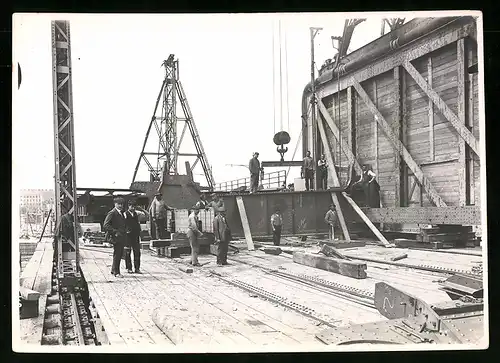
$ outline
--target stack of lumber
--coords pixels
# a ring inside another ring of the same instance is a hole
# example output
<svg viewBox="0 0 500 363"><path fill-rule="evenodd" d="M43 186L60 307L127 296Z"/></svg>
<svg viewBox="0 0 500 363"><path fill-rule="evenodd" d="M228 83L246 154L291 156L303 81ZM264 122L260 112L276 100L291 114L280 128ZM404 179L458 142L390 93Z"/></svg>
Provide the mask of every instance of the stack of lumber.
<svg viewBox="0 0 500 363"><path fill-rule="evenodd" d="M296 263L316 268L346 276L358 279L363 279L367 277L366 271L367 267L366 263L359 261L353 261L345 259L330 257L318 254L299 252L295 252L293 255L293 261Z"/></svg>
<svg viewBox="0 0 500 363"><path fill-rule="evenodd" d="M186 255L191 253L191 249L189 241L185 233L174 233L172 240L164 240L168 242L168 248L166 243L165 246L159 247L157 249L164 248L164 251L157 251L159 256L165 256L171 258L178 258L182 255ZM198 242L200 246L200 254L206 254L210 253L210 246L214 241L214 235L211 233L204 233L202 237L198 238ZM152 242L160 243L160 240ZM152 246L153 248L157 248L156 246Z"/></svg>
<svg viewBox="0 0 500 363"><path fill-rule="evenodd" d="M439 249L446 248L469 247L474 247L477 243L476 234L472 231L472 227L468 226L440 225L425 228L421 228L415 233L411 234L412 238L395 239L395 243L398 247L409 248L426 248Z"/></svg>

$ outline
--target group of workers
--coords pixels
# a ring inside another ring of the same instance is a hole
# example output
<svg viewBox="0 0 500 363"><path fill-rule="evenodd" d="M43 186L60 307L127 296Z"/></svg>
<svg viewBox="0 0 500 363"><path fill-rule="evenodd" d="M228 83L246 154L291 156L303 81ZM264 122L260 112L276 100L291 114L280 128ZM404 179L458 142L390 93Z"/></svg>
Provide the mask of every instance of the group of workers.
<svg viewBox="0 0 500 363"><path fill-rule="evenodd" d="M370 165L366 164L362 166L362 175L359 176L359 179L350 183L347 188L347 192L350 193L354 190L358 189L362 189L365 195L365 206L375 208L380 207L380 187L376 180L376 175ZM301 178L305 179L305 187L307 191L314 190L314 186L315 164L310 151L307 151L306 156L304 157L301 169ZM250 178L250 193L255 193L259 188L259 177L262 179L263 169L258 158L260 153L255 152L249 162ZM328 190L328 164L324 153L317 162L317 170L319 174L319 189ZM293 183L287 186L284 182L281 190L293 190ZM351 180L356 179L354 175Z"/></svg>

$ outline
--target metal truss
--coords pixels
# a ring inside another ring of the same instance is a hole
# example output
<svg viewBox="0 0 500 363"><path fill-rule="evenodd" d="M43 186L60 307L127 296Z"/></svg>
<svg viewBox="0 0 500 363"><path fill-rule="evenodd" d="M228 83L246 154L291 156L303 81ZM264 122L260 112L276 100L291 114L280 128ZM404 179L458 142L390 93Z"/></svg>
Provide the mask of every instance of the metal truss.
<svg viewBox="0 0 500 363"><path fill-rule="evenodd" d="M52 21L52 60L53 82L54 122L55 177L55 193L56 199L55 203L56 231L60 230L63 215L74 216L74 226L76 226L77 195L76 186L74 138L73 106L72 91L71 64L70 29L69 21ZM64 281L68 278L79 276L79 253L77 228L73 228L74 232L73 238L63 239L60 233L56 233L55 239L56 243L57 264L58 278Z"/></svg>
<svg viewBox="0 0 500 363"><path fill-rule="evenodd" d="M163 63L165 70L165 78L156 102L154 112L145 137L141 153L137 162L132 182L136 181L137 174L141 161L145 163L151 176L151 181L160 181L163 174L178 175L178 156L195 157L195 162L191 166L191 172L199 161L202 166L209 189L213 190L215 184L211 169L198 132L183 88L179 78L179 62L172 53ZM180 153L182 142L187 129L189 129L197 153ZM146 147L153 125L156 130L159 141L157 150L152 152L146 151ZM177 118L177 102L179 102L185 118ZM185 122L179 138L177 132L177 122ZM160 100L162 105L160 109Z"/></svg>

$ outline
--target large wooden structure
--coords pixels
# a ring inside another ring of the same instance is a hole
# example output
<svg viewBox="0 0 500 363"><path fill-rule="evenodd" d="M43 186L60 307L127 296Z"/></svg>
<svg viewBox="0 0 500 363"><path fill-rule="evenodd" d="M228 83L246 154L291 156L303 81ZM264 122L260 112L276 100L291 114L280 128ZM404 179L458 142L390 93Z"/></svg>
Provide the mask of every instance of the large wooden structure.
<svg viewBox="0 0 500 363"><path fill-rule="evenodd" d="M311 84L304 89L303 108L303 152L310 150L316 160L320 154L331 148L335 164L339 165L341 184L349 179L348 166L352 166L359 172L359 164L370 164L375 172L381 188L381 203L383 208L392 208L391 217L384 221L384 213L377 213L377 222L408 223L408 210L405 214L405 220L397 221L397 208L415 207L415 215L428 208L427 214L442 213L441 208L450 207L480 206L480 171L479 130L480 126L478 74L474 66L478 61L476 34L476 20L472 17L454 17L450 18L417 18L345 57L339 67L324 71L315 82L315 89L318 96L318 119L325 127L330 146L312 142L321 139L319 130L315 129L306 114L311 97Z"/></svg>

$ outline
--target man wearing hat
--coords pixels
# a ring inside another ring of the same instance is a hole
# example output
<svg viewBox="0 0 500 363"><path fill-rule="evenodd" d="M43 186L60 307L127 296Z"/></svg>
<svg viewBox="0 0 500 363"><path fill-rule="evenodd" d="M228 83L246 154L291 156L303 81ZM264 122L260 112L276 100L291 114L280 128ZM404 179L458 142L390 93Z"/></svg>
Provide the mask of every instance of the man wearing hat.
<svg viewBox="0 0 500 363"><path fill-rule="evenodd" d="M120 273L120 265L123 254L124 248L127 242L127 229L125 219L126 219L124 209L124 199L120 197L115 197L114 202L115 207L107 214L104 222L103 227L109 237L109 241L113 244L114 249L113 254L113 261L111 270L111 274L116 277L123 277Z"/></svg>
<svg viewBox="0 0 500 363"><path fill-rule="evenodd" d="M194 266L200 266L198 260L199 246L198 239L203 236L199 228L199 224L198 220L199 208L194 208L191 212L188 218L188 227L187 236L189 240L191 248L191 264Z"/></svg>
<svg viewBox="0 0 500 363"><path fill-rule="evenodd" d="M218 214L218 210L222 208L225 208L224 202L220 196L218 194L214 193L211 196L212 201L208 204L208 207L213 209L214 213L214 215L217 215Z"/></svg>
<svg viewBox="0 0 500 363"><path fill-rule="evenodd" d="M259 182L259 176L261 169L260 165L260 161L258 159L259 153L255 152L252 159L251 159L249 163L250 177L250 192L253 193L257 191L258 190Z"/></svg>
<svg viewBox="0 0 500 363"><path fill-rule="evenodd" d="M273 243L275 246L279 246L280 244L281 235L283 222L279 207L275 207L275 212L271 217L271 225L273 233Z"/></svg>
<svg viewBox="0 0 500 363"><path fill-rule="evenodd" d="M165 238L165 231L167 215L168 207L165 202L162 198L162 194L159 192L157 192L153 201L150 208L149 212L153 220L154 225L156 234L156 239L160 239L160 240Z"/></svg>
<svg viewBox="0 0 500 363"><path fill-rule="evenodd" d="M141 229L138 214L135 209L136 207L136 201L132 200L129 200L128 205L128 209L125 213L125 221L127 229L127 242L125 248L125 260L126 268L128 273L132 273L132 265L131 256L132 250L134 255L134 269L136 273L141 273L140 268L140 235Z"/></svg>
<svg viewBox="0 0 500 363"><path fill-rule="evenodd" d="M335 206L331 203L330 207L325 216L325 221L329 226L329 239L332 240L335 238L335 234L334 227L336 223L337 219L336 211L335 210Z"/></svg>
<svg viewBox="0 0 500 363"><path fill-rule="evenodd" d="M231 239L231 232L226 219L226 210L223 206L217 209L217 214L214 219L213 224L213 229L214 233L215 241L218 246L217 253L217 265L228 265L227 260L228 246Z"/></svg>

